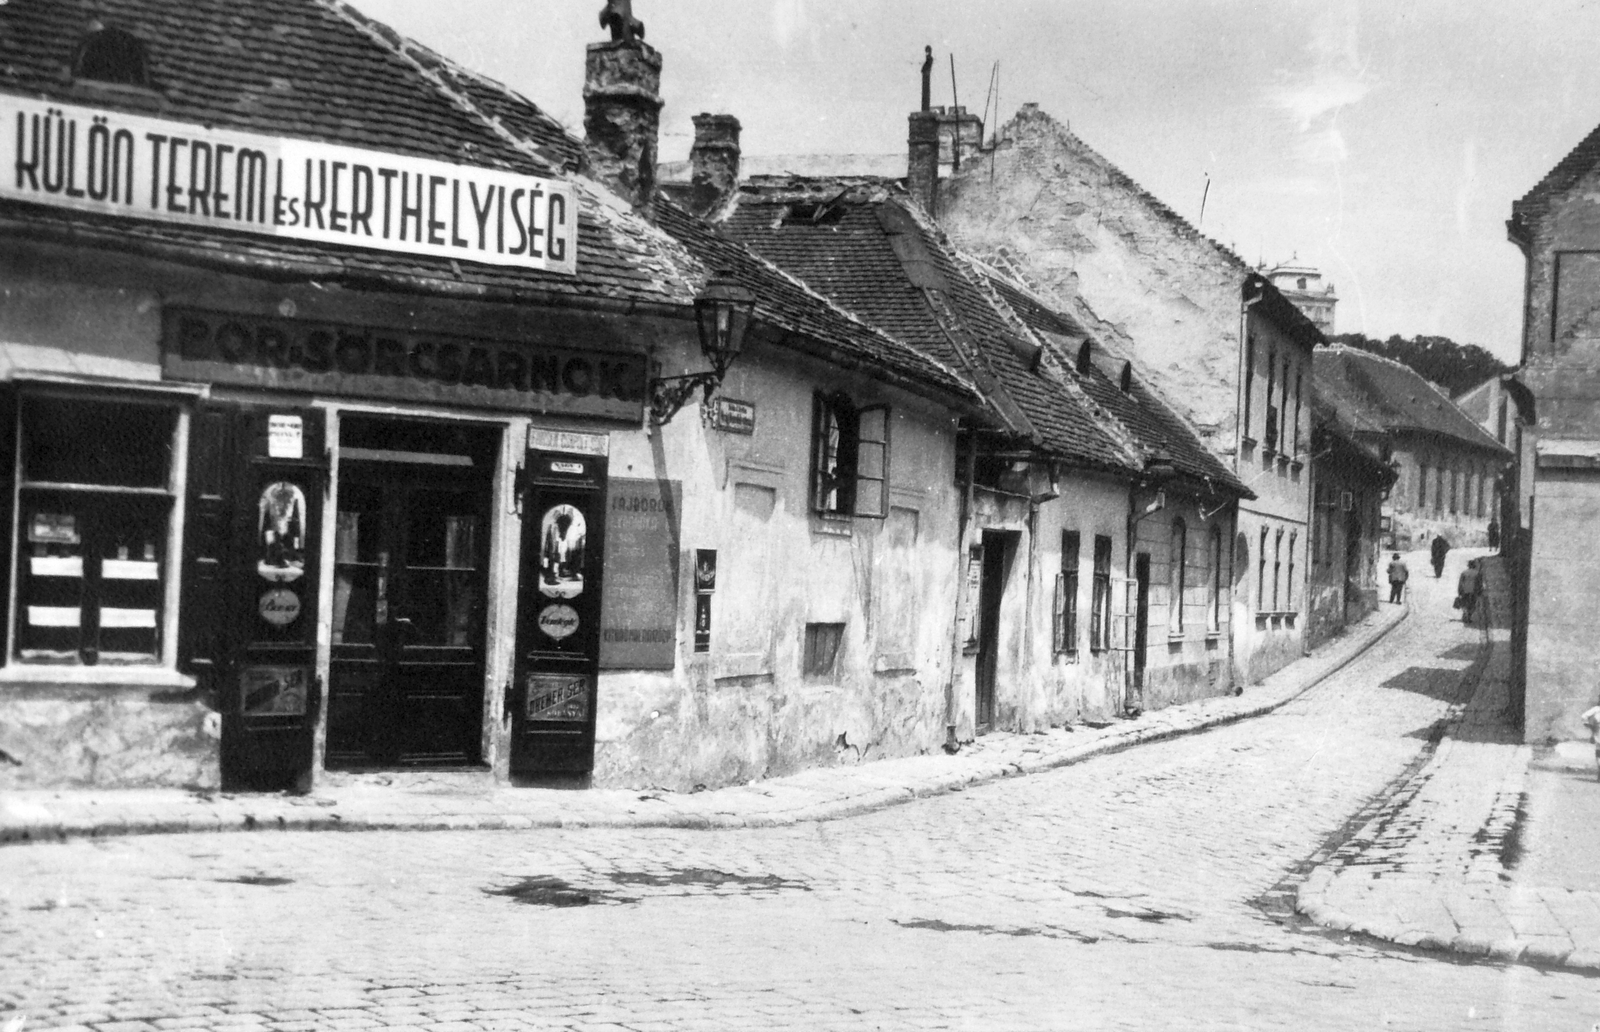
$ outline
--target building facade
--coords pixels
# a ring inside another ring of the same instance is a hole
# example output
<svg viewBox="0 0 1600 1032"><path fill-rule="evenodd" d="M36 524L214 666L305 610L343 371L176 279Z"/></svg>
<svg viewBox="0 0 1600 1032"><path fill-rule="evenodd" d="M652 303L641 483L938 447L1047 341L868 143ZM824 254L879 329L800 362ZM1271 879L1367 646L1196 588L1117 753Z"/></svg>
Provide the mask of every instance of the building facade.
<svg viewBox="0 0 1600 1032"><path fill-rule="evenodd" d="M1513 455L1454 404L1444 392L1401 363L1352 348L1335 346L1317 350L1316 365L1319 381L1358 400L1366 415L1390 434L1391 458L1399 475L1383 508L1385 545L1402 551L1427 547L1435 537L1442 536L1454 547L1482 547L1488 543L1488 526L1496 511L1497 487Z"/></svg>
<svg viewBox="0 0 1600 1032"><path fill-rule="evenodd" d="M1242 501L1229 552L1233 676L1238 684L1254 683L1303 654L1310 496L1309 456L1311 355L1322 334L1269 280L1224 247L1204 236L1050 116L1030 103L997 132L995 146L973 152L948 179L920 173L914 114L909 184L925 183L924 200L959 246L1009 269L1055 298L1098 338L1135 361L1204 444L1256 497Z"/></svg>
<svg viewBox="0 0 1600 1032"><path fill-rule="evenodd" d="M1306 315L1324 336L1331 336L1335 331L1335 310L1338 300L1334 286L1331 282L1324 284L1321 272L1315 268L1292 259L1289 263L1261 269L1263 275L1273 283L1287 299Z"/></svg>

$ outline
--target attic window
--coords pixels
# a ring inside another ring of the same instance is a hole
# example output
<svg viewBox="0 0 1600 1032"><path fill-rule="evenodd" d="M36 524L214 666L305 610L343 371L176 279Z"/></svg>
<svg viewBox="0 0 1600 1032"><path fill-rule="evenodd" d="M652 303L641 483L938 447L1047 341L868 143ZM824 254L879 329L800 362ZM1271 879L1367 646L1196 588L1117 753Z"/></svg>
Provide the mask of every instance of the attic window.
<svg viewBox="0 0 1600 1032"><path fill-rule="evenodd" d="M831 201L821 202L799 202L788 205L782 219L782 225L835 225L841 221L845 212L843 207Z"/></svg>
<svg viewBox="0 0 1600 1032"><path fill-rule="evenodd" d="M1076 370L1081 375L1088 375L1091 369L1092 345L1091 340L1084 340L1080 346L1076 360Z"/></svg>
<svg viewBox="0 0 1600 1032"><path fill-rule="evenodd" d="M79 46L74 63L74 78L82 80L145 88L150 88L148 57L145 44L129 32L112 27L94 29Z"/></svg>
<svg viewBox="0 0 1600 1032"><path fill-rule="evenodd" d="M1131 391L1132 383L1132 369L1131 362L1125 361L1122 366L1119 379L1119 388L1123 393L1127 393Z"/></svg>

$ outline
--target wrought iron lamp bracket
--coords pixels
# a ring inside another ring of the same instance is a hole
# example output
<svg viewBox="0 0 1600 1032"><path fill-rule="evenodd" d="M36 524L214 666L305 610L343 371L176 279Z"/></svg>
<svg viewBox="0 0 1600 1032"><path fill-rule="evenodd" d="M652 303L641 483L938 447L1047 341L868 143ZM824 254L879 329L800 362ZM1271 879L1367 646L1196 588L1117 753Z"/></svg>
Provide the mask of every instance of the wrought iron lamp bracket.
<svg viewBox="0 0 1600 1032"><path fill-rule="evenodd" d="M660 427L671 421L687 402L697 388L703 390L702 403L709 403L712 395L721 382L722 373L712 371L673 377L650 379L649 386L650 422L653 427Z"/></svg>

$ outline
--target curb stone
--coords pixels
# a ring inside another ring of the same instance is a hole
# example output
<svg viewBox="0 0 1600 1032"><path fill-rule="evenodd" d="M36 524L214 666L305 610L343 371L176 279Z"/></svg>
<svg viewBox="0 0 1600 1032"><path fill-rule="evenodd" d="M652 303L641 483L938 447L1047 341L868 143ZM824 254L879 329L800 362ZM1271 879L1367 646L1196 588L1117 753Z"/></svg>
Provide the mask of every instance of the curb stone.
<svg viewBox="0 0 1600 1032"><path fill-rule="evenodd" d="M141 834L246 831L348 831L657 828L700 830L783 826L856 816L918 799L925 799L1008 778L1043 773L1142 745L1214 729L1269 714L1305 694L1370 650L1410 616L1409 605L1398 609L1378 611L1371 623L1318 657L1307 657L1298 682L1266 688L1266 696L1232 711L1213 705L1192 716L1175 715L1169 710L1147 715L1143 722L1127 722L1108 735L1049 754L1027 748L1025 757L992 761L907 784L877 781L850 793L797 806L754 809L746 813L679 808L675 799L655 797L669 808L666 813L639 814L631 804L625 811L582 814L562 813L557 806L537 813L494 812L346 815L330 811L248 812L223 805L206 813L148 816L109 813L104 817L56 818L46 812L9 819L0 809L0 845ZM258 806L284 805L277 799L267 799ZM1236 696L1202 702L1232 702ZM1294 664L1274 676L1284 678ZM822 792L809 788L804 791L814 797ZM322 806L338 805L330 798Z"/></svg>

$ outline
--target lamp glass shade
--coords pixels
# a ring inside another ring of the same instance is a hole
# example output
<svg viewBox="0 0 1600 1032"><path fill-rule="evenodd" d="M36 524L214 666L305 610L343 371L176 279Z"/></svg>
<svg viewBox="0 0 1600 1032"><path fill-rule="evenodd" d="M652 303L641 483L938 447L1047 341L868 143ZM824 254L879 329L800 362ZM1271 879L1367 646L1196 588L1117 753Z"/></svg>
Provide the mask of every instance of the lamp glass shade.
<svg viewBox="0 0 1600 1032"><path fill-rule="evenodd" d="M742 350L756 300L754 293L722 273L713 276L694 302L702 351L719 372L724 370Z"/></svg>

